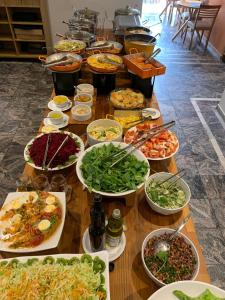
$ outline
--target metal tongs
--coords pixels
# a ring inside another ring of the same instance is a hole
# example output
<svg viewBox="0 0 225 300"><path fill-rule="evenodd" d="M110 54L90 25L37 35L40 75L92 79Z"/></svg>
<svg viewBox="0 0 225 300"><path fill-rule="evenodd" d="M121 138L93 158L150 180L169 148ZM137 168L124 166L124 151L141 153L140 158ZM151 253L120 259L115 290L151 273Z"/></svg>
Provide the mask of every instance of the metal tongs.
<svg viewBox="0 0 225 300"><path fill-rule="evenodd" d="M64 57L61 59L51 63L46 64L42 65L46 68L48 68L54 66L65 66L69 64L71 64L76 61L75 59L71 57L67 57L67 59L64 58L67 56Z"/></svg>
<svg viewBox="0 0 225 300"><path fill-rule="evenodd" d="M96 45L92 47L93 46L86 48L86 51L99 50L109 50L114 49L114 45L106 41L106 42L101 43L103 44Z"/></svg>
<svg viewBox="0 0 225 300"><path fill-rule="evenodd" d="M107 55L104 55L103 58L98 58L98 62L103 63L107 63L118 67L122 66L122 64L114 61L115 60L110 59Z"/></svg>
<svg viewBox="0 0 225 300"><path fill-rule="evenodd" d="M166 129L171 127L175 125L175 121L170 121L172 122L169 122L151 129L150 130L148 134L143 134L143 136L139 138L136 142L132 143L127 146L117 153L111 156L110 155L110 159L114 159L118 157L119 157L114 163L113 161L109 167L113 167L114 166L119 162L125 158L134 151L142 146L145 142ZM120 157L121 153L122 155L124 152L124 155ZM130 151L126 151L130 149L132 150Z"/></svg>

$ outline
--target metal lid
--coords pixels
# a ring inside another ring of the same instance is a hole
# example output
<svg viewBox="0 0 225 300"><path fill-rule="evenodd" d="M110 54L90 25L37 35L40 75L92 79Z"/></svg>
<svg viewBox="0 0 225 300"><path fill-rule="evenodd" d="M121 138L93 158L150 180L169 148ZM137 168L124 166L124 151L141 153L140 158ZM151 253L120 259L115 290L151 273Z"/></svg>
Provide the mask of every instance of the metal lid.
<svg viewBox="0 0 225 300"><path fill-rule="evenodd" d="M115 15L140 15L140 11L137 9L131 7L127 5L126 8L120 8L115 11Z"/></svg>
<svg viewBox="0 0 225 300"><path fill-rule="evenodd" d="M114 209L112 215L112 217L116 219L120 219L121 218L121 214L119 209Z"/></svg>
<svg viewBox="0 0 225 300"><path fill-rule="evenodd" d="M87 7L86 7L83 9L78 10L75 12L77 12L84 15L88 17L93 16L98 16L99 14L99 12L92 10Z"/></svg>

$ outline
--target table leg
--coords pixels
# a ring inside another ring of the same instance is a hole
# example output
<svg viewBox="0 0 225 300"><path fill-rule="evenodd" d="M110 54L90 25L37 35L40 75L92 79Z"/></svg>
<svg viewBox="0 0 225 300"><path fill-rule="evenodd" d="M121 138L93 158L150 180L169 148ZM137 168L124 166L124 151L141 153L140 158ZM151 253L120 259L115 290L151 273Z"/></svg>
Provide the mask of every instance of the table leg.
<svg viewBox="0 0 225 300"><path fill-rule="evenodd" d="M190 19L191 18L188 18L179 29L174 35L172 38L172 41L176 40L175 39L182 31L186 26L188 22Z"/></svg>

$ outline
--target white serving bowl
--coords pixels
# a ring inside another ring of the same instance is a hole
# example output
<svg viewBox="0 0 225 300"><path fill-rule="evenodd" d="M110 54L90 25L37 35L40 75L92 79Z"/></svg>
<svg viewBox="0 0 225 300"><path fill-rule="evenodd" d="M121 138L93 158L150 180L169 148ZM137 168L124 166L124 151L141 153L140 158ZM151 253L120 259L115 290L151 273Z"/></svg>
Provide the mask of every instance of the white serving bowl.
<svg viewBox="0 0 225 300"><path fill-rule="evenodd" d="M145 191L146 199L151 208L155 211L161 214L165 215L169 215L174 214L182 210L189 202L191 197L191 193L190 189L188 185L183 179L178 177L178 176L171 178L171 183L173 180L177 180L175 184L183 190L185 194L186 200L185 204L181 207L174 208L168 209L170 208L164 208L160 206L151 199L147 192L147 188L148 188L150 182L154 179L154 180L158 180L161 182L175 174L164 172L160 172L154 174L149 177L145 183Z"/></svg>
<svg viewBox="0 0 225 300"><path fill-rule="evenodd" d="M150 239L156 236L160 236L164 234L165 233L173 233L174 231L173 229L169 228L162 228L153 231L146 236L142 244L141 256L143 265L145 270L147 274L157 285L161 287L167 285L161 281L154 276L150 271L147 266L144 259L144 250L147 244ZM193 243L187 236L180 232L178 235L183 237L185 240L187 244L191 245L192 250L194 254L196 261L196 268L192 278L191 279L191 280L195 280L199 272L200 265L200 261L198 253L196 248Z"/></svg>
<svg viewBox="0 0 225 300"><path fill-rule="evenodd" d="M100 127L107 128L112 126L114 127L118 127L120 131L120 132L115 139L114 139L110 141L114 141L121 142L122 140L123 129L119 122L115 121L116 120L106 119L99 119L90 123L87 127L87 140L89 145L91 145L91 146L102 142L97 139L93 138L89 133L94 127Z"/></svg>
<svg viewBox="0 0 225 300"><path fill-rule="evenodd" d="M58 96L54 96L52 100L53 100L53 101L56 106L56 107L61 108L63 108L67 106L69 102L69 98L67 96L63 95L56 95ZM57 103L57 99L60 97L61 97L63 98L65 102L61 104Z"/></svg>
<svg viewBox="0 0 225 300"><path fill-rule="evenodd" d="M85 93L81 93L77 94L74 98L75 105L86 105L91 107L93 104L93 98L91 94ZM89 98L89 101L80 101L79 98L81 96L85 96Z"/></svg>
<svg viewBox="0 0 225 300"><path fill-rule="evenodd" d="M60 111L53 111L49 112L47 117L49 118L52 124L57 125L61 124L63 121L63 113ZM60 117L58 118L53 118L54 113L55 114L60 115Z"/></svg>
<svg viewBox="0 0 225 300"><path fill-rule="evenodd" d="M87 149L82 153L77 162L76 169L76 171L78 178L82 184L83 185L87 188L89 187L86 184L81 171L80 168L82 164L82 161L87 152L91 151L94 148L98 147L102 147L103 145L107 145L111 143L116 146L120 146L122 149L128 146L126 145L128 144L121 142L103 142L92 146ZM101 191L98 191L94 189L91 191L105 196L112 197L121 197L132 193L136 191L134 190L129 190L124 192L112 193L105 192ZM135 155L138 160L146 162L146 163L149 167L145 177L145 181L148 177L150 172L150 168L148 160L146 158L142 152L138 150L134 150L131 154ZM144 184L144 182L137 186L137 190L141 188Z"/></svg>
<svg viewBox="0 0 225 300"><path fill-rule="evenodd" d="M82 93L86 93L92 95L93 97L94 93L94 87L93 85L84 83L85 84L81 84L77 85L76 89L76 93L78 94Z"/></svg>
<svg viewBox="0 0 225 300"><path fill-rule="evenodd" d="M74 106L71 110L72 118L78 121L84 121L90 119L92 115L92 111L90 106L82 104ZM80 114L82 113L78 112L82 110L84 110L87 112Z"/></svg>

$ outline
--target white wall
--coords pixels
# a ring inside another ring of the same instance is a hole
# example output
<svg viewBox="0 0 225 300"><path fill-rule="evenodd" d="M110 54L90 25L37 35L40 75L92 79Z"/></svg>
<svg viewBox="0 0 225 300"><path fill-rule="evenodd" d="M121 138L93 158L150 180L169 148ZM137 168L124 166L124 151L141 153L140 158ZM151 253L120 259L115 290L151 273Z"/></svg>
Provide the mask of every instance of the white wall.
<svg viewBox="0 0 225 300"><path fill-rule="evenodd" d="M49 18L52 38L52 42L54 43L59 39L54 35L57 33L65 33L68 29L67 25L63 24L62 21L64 20L66 21L73 16L73 11L76 9L82 9L86 7L93 10L100 12L99 18L100 22L100 27L102 22L101 21L105 15L105 11L109 19L105 21L105 28L112 28L112 21L114 17L114 11L118 8L125 8L127 4L133 7L136 7L141 10L142 4L142 0L65 0L46 0L48 3Z"/></svg>

